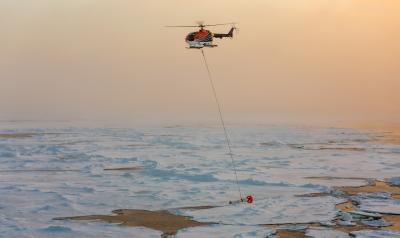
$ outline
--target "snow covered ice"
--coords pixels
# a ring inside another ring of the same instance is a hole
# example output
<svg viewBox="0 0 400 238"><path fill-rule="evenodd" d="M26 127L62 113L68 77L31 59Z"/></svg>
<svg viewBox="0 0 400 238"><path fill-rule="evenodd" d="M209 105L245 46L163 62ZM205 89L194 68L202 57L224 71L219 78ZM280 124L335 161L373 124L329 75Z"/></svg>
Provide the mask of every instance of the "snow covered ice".
<svg viewBox="0 0 400 238"><path fill-rule="evenodd" d="M287 223L328 222L336 216L335 204L343 201L329 196L319 197L306 197L298 195L330 191L333 186L356 186L366 184L365 178L390 179L399 175L398 151L400 146L376 144L372 142L376 132L351 129L295 127L229 125L239 182L244 195L253 194L255 201L252 205L242 204L227 206L228 201L238 199L238 194L222 131L218 126L210 125L152 126L121 128L54 126L41 126L20 122L2 122L0 133L34 133L24 138L0 138L0 237L53 237L55 233L59 237L133 237L160 237L160 232L144 228L130 228L98 222L75 222L52 220L57 217L98 214L110 214L112 210L124 208L156 210L170 209L179 214L188 215L199 221L218 222L224 225L190 228L179 231L176 237L203 237L208 232L215 232L215 237L264 237L272 231L258 224ZM361 206L364 211L398 210L398 201L365 199ZM184 210L175 208L203 205L215 205L219 207L202 210ZM312 178L321 176L346 177L361 177L357 179L322 180ZM136 167L138 170L103 170L111 168L124 168ZM330 230L312 230L310 234L323 233L330 234ZM346 237L336 232L337 237Z"/></svg>
<svg viewBox="0 0 400 238"><path fill-rule="evenodd" d="M361 200L361 204L360 209L364 211L381 213L392 214L400 215L400 200L396 199L384 199L386 200L378 199L364 199L366 200Z"/></svg>

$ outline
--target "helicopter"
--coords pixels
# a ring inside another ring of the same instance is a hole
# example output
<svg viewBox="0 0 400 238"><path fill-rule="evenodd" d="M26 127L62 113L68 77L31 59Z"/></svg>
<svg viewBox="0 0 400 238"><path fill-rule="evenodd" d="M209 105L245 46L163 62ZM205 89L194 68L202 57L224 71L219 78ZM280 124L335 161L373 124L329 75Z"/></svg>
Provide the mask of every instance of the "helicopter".
<svg viewBox="0 0 400 238"><path fill-rule="evenodd" d="M216 38L222 39L223 38L232 38L234 30L238 28L235 27L235 23L210 24L202 24L204 23L199 21L197 25L185 25L165 26L168 27L197 27L201 28L198 31L189 33L186 37L185 40L189 47L187 48L201 49L204 47L209 47L211 48L216 47L219 45L213 44L213 39ZM228 33L214 33L204 28L207 27L214 26L218 26L221 25L233 25Z"/></svg>

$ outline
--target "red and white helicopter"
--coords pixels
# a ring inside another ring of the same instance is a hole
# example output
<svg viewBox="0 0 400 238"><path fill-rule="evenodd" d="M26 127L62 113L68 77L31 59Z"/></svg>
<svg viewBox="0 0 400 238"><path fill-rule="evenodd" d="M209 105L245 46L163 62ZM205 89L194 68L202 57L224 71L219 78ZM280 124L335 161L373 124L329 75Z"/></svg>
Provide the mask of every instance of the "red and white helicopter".
<svg viewBox="0 0 400 238"><path fill-rule="evenodd" d="M234 30L238 28L235 27L235 23L210 24L203 24L203 22L199 22L198 25L168 26L165 27L197 27L201 28L198 31L189 33L186 37L185 40L188 44L190 49L191 48L200 49L204 47L215 47L219 45L213 44L213 39L216 38L232 38ZM210 31L205 29L205 27L215 26L219 26L220 25L233 25L228 33L213 33Z"/></svg>

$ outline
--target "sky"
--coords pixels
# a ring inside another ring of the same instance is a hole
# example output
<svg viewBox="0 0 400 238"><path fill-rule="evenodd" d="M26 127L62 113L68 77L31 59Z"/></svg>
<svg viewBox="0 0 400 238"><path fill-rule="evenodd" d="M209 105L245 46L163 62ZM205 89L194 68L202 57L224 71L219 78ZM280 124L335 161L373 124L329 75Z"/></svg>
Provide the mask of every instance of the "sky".
<svg viewBox="0 0 400 238"><path fill-rule="evenodd" d="M239 31L233 39L215 40L218 47L205 50L226 121L289 122L389 122L400 123L400 0L206 0L200 1L166 0L1 0L0 5L0 119L105 119L116 120L173 122L215 120L217 112L200 51L186 48L185 35L197 28L165 28L164 25L190 25L201 19L209 24L229 22L238 22ZM223 33L229 31L230 25L210 28L213 32Z"/></svg>

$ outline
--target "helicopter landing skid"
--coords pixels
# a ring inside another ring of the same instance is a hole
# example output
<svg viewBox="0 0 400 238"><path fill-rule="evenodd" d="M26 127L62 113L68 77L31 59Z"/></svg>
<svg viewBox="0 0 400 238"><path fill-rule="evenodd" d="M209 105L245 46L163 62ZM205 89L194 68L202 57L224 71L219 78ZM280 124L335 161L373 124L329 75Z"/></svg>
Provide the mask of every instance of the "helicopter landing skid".
<svg viewBox="0 0 400 238"><path fill-rule="evenodd" d="M205 47L211 48L218 47L218 45L202 45L200 46L190 46L185 48L190 49L201 49Z"/></svg>

